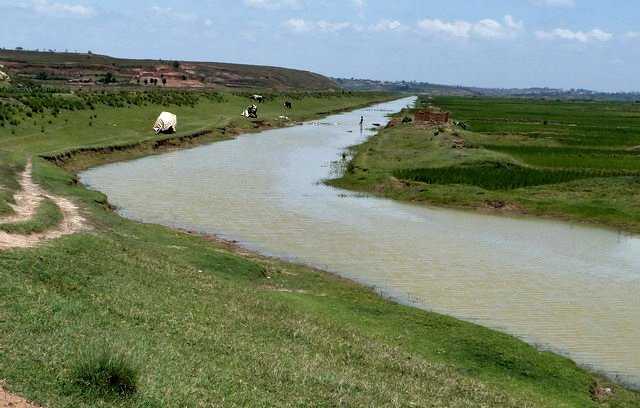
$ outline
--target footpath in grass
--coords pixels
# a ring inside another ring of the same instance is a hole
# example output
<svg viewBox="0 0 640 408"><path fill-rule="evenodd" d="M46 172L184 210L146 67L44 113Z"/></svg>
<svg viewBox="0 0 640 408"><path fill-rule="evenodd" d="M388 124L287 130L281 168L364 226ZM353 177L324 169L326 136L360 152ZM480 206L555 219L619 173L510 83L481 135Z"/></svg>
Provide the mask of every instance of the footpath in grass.
<svg viewBox="0 0 640 408"><path fill-rule="evenodd" d="M35 214L32 218L26 221L11 223L0 223L0 230L12 234L16 234L25 235L43 232L58 225L63 220L63 214L54 201L45 197L39 205Z"/></svg>
<svg viewBox="0 0 640 408"><path fill-rule="evenodd" d="M48 407L336 406L561 407L636 407L640 402L639 395L580 368L566 358L538 350L510 336L452 318L399 305L383 299L369 289L310 268L250 254L225 243L161 227L126 220L111 211L104 196L78 185L74 174L43 160L34 160L34 180L49 193L71 199L81 207L94 230L54 240L36 248L0 252L0 372L6 389ZM40 154L93 145L136 141L149 136L141 120L139 130L124 137L106 131L69 136L64 127L46 137L17 129L14 141L2 145L21 154ZM315 100L305 115L327 111L334 103ZM135 108L113 108L137 124L139 112ZM342 106L365 104L367 96L359 96ZM20 169L20 163L6 159L0 167ZM203 118L200 125L183 124L193 130L212 124ZM227 116L218 123L230 123L236 116ZM235 112L235 106L223 108Z"/></svg>
<svg viewBox="0 0 640 408"><path fill-rule="evenodd" d="M466 130L453 124L429 127L396 121L395 126L383 130L366 142L353 148L353 160L343 164L346 171L340 179L329 181L333 185L383 195L395 199L516 214L529 214L598 224L636 233L640 232L640 156L640 105L631 103L548 101L512 99L438 97L418 100L420 108L432 107L450 111L455 120L466 123ZM413 118L413 110L408 110L399 116Z"/></svg>

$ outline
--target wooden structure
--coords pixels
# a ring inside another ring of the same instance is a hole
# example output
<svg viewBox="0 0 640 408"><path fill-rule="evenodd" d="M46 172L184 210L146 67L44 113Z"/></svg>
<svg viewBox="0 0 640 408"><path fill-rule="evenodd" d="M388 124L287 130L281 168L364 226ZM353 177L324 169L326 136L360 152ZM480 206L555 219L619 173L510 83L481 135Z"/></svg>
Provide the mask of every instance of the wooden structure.
<svg viewBox="0 0 640 408"><path fill-rule="evenodd" d="M429 110L420 110L415 113L415 120L416 124L422 124L426 123L433 124L444 124L448 123L449 119L449 112L436 112Z"/></svg>

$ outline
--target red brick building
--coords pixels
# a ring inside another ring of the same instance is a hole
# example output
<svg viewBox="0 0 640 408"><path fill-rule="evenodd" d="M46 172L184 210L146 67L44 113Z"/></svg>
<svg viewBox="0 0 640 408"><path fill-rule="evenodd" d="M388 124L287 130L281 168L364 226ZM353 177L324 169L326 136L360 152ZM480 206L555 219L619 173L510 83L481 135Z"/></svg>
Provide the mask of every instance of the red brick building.
<svg viewBox="0 0 640 408"><path fill-rule="evenodd" d="M449 121L449 112L435 112L428 110L420 110L415 113L415 123L423 123L444 124Z"/></svg>

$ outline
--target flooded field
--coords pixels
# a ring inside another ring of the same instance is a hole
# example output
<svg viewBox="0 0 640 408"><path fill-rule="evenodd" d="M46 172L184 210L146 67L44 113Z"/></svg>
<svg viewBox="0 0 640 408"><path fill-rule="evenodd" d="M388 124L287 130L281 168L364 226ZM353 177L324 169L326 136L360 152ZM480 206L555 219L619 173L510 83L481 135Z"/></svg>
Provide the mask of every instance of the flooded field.
<svg viewBox="0 0 640 408"><path fill-rule="evenodd" d="M416 206L341 191L322 184L346 147L360 142L371 134L367 128L373 123L386 124L386 115L413 101L404 99L298 126L239 137L233 140L90 170L80 175L84 183L107 194L123 215L133 219L213 233L242 242L246 247L268 254L312 264L376 288L384 294L405 303L462 318L516 335L531 343L566 354L581 364L640 386L640 238L601 229L537 219L519 219ZM364 131L359 127L360 116L366 117Z"/></svg>

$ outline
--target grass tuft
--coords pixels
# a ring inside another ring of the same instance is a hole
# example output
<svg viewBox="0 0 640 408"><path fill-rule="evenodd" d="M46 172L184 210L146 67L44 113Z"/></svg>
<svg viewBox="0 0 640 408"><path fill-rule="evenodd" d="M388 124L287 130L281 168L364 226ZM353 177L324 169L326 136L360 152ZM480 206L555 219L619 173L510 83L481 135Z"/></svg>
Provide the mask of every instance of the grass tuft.
<svg viewBox="0 0 640 408"><path fill-rule="evenodd" d="M125 355L103 350L95 349L83 354L72 369L70 385L75 392L91 398L113 399L126 398L134 395L138 389L139 372L128 360Z"/></svg>

